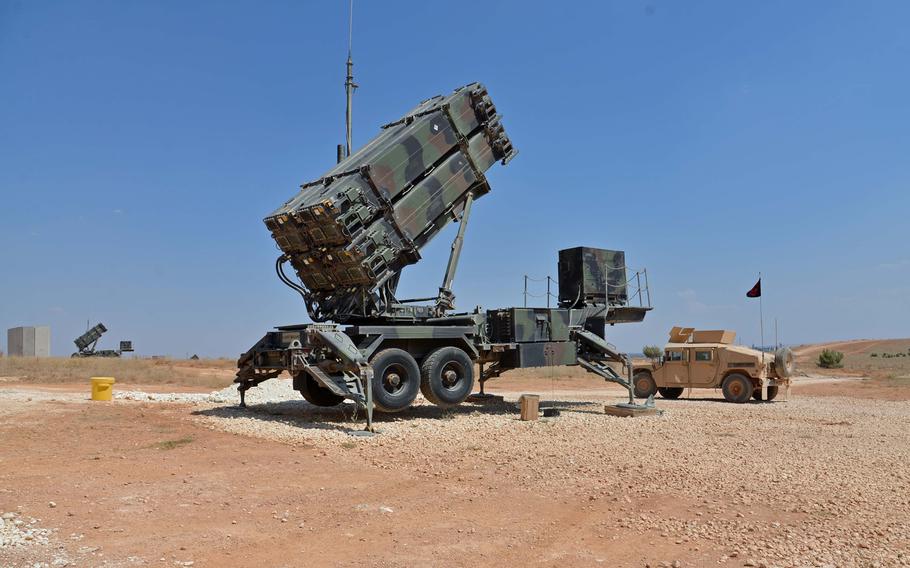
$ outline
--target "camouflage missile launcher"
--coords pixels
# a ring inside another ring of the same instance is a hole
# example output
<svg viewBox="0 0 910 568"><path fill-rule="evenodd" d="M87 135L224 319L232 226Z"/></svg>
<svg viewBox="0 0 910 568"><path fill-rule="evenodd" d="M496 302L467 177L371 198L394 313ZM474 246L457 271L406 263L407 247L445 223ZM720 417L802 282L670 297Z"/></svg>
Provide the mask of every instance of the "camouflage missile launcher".
<svg viewBox="0 0 910 568"><path fill-rule="evenodd" d="M120 349L116 350L106 349L96 349L97 344L104 333L108 331L106 327L103 323L99 323L88 330L74 340L74 344L78 347L78 351L70 356L74 358L87 357L120 357L123 352L133 352L132 341L120 341Z"/></svg>
<svg viewBox="0 0 910 568"><path fill-rule="evenodd" d="M400 119L385 125L379 135L317 180L302 185L299 193L265 219L266 226L304 285L308 309L313 320L354 321L390 314L398 275L404 267L420 260L420 249L462 212L469 193L475 199L491 191L483 173L497 161L507 162L516 154L486 89L478 82L457 89L451 95L429 98Z"/></svg>
<svg viewBox="0 0 910 568"><path fill-rule="evenodd" d="M404 117L383 127L379 135L317 180L303 185L300 192L264 220L282 253L275 264L280 279L303 296L313 323L283 326L269 332L239 358L236 380L242 406L246 390L286 372L293 377L293 385L311 405L329 407L348 399L365 409L370 430L373 410L397 412L407 409L421 392L426 401L449 408L466 400L478 380L482 397L485 382L511 369L575 364L606 380L625 386L632 404L631 360L606 341L606 327L617 323L641 321L651 308L645 271L627 271L624 252L582 246L559 252L559 306L554 308L510 308L454 313L453 282L473 201L491 191L484 174L496 161L509 162L516 154L484 86L474 83L423 102ZM459 223L438 295L402 301L394 296L402 268L419 261L421 249L453 220ZM283 272L287 262L295 269L299 283ZM626 377L613 367L625 366Z"/></svg>

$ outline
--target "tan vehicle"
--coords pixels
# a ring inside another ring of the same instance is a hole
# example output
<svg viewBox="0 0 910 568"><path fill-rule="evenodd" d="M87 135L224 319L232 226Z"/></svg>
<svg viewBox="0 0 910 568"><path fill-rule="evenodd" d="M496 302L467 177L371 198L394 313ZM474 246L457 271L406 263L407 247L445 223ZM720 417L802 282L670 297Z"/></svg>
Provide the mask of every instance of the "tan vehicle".
<svg viewBox="0 0 910 568"><path fill-rule="evenodd" d="M692 328L674 327L670 333L670 338L660 359L651 363L634 365L633 381L635 397L646 398L659 392L663 398L678 399L686 388L721 388L726 401L744 403L751 399L772 401L778 394L780 387L785 387L785 399L790 387L790 377L793 371L793 356L789 349L783 348L772 354L732 344L736 335L734 331L724 330L696 330Z"/></svg>

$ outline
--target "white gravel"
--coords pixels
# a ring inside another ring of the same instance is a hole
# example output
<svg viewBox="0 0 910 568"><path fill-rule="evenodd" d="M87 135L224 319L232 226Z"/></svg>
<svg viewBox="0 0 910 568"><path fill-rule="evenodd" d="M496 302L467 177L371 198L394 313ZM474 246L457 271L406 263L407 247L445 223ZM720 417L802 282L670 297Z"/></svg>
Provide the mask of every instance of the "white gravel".
<svg viewBox="0 0 910 568"><path fill-rule="evenodd" d="M31 568L48 568L52 566L68 566L70 562L64 550L59 547L55 547L51 541L53 531L39 526L37 519L23 517L15 512L0 513L0 566L7 568L12 568L20 566Z"/></svg>
<svg viewBox="0 0 910 568"><path fill-rule="evenodd" d="M239 404L239 396L236 384L232 384L222 389L209 393L150 393L141 391L115 390L113 394L115 399L175 403L216 403L221 404L226 403ZM274 379L263 382L247 391L246 396L247 405L286 400L299 400L302 396L292 389L292 381L288 379Z"/></svg>
<svg viewBox="0 0 910 568"><path fill-rule="evenodd" d="M34 546L45 546L49 543L48 538L52 531L35 526L37 520L20 518L19 514L12 512L8 512L0 515L0 549L7 548Z"/></svg>

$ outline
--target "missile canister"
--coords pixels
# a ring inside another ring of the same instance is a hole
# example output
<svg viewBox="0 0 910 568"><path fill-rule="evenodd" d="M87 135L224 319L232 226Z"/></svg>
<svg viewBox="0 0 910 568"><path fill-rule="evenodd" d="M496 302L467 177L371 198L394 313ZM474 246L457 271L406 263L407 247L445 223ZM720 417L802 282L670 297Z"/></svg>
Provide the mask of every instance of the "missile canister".
<svg viewBox="0 0 910 568"><path fill-rule="evenodd" d="M308 308L314 319L344 320L344 314L355 312L367 317L377 289L390 281L393 290L401 269L420 260L420 249L460 214L469 193L476 199L491 190L483 175L497 160L506 163L516 154L483 84L473 83L455 90L451 95L428 98L402 118L383 126L380 134L317 180L302 185L299 193L263 220L307 290Z"/></svg>

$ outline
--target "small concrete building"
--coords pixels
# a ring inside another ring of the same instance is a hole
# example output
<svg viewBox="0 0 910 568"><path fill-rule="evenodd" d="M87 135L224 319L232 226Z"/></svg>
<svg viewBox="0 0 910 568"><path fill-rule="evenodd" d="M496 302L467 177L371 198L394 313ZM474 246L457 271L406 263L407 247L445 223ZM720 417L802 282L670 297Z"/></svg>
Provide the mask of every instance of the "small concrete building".
<svg viewBox="0 0 910 568"><path fill-rule="evenodd" d="M47 326L31 326L29 327L17 327L8 329L7 336L7 350L9 356L34 357L50 357L50 328Z"/></svg>

